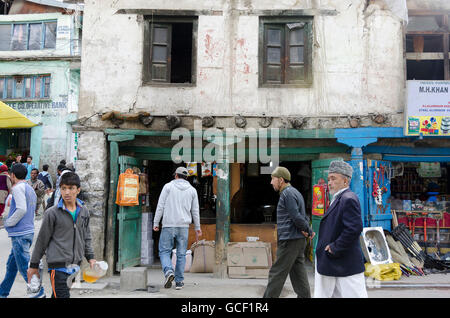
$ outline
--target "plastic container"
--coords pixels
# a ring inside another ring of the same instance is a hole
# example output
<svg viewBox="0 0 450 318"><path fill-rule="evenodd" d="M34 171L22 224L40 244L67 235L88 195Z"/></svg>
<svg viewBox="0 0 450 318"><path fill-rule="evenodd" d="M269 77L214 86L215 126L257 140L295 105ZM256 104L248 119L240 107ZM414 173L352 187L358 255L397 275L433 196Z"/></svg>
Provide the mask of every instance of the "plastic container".
<svg viewBox="0 0 450 318"><path fill-rule="evenodd" d="M83 273L83 280L89 283L93 283L106 274L108 268L108 264L104 261L99 261L95 263L93 268L87 268Z"/></svg>

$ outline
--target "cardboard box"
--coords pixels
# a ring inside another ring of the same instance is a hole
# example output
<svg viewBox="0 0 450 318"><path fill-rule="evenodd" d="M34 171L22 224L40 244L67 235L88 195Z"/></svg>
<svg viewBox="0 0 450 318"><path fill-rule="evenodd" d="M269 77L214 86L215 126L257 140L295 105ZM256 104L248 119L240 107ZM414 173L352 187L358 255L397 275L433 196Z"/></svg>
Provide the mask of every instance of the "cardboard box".
<svg viewBox="0 0 450 318"><path fill-rule="evenodd" d="M231 242L227 244L227 265L232 266L245 267L249 269L252 268L270 268L272 265L271 244L264 242Z"/></svg>
<svg viewBox="0 0 450 318"><path fill-rule="evenodd" d="M270 268L250 268L235 266L231 266L229 267L228 268L228 274L229 278L247 278L264 279L268 278L268 276Z"/></svg>
<svg viewBox="0 0 450 318"><path fill-rule="evenodd" d="M270 268L272 265L271 244L264 242L231 242L227 244L227 256L228 274L229 278L267 278Z"/></svg>

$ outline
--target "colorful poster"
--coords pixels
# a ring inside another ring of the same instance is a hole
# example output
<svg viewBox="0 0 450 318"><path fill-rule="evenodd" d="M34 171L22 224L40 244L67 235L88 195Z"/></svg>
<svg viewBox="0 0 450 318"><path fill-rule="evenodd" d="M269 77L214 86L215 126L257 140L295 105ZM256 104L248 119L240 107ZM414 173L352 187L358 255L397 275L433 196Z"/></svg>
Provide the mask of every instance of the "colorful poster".
<svg viewBox="0 0 450 318"><path fill-rule="evenodd" d="M405 135L413 135L440 136L450 136L450 81L407 81L407 99L405 131Z"/></svg>

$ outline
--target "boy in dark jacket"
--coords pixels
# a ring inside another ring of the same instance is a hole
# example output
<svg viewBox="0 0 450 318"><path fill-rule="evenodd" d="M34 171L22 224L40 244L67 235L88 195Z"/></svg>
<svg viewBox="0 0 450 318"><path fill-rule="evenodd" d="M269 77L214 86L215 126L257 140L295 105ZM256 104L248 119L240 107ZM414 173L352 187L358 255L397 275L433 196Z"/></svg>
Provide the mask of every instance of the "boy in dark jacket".
<svg viewBox="0 0 450 318"><path fill-rule="evenodd" d="M272 174L272 179L271 183L275 191L280 192L280 198L277 207L277 255L276 260L269 272L268 284L263 298L278 298L284 285L288 274L289 274L294 290L299 298L311 298L310 289L306 269L304 265L305 259L306 237L314 238L314 234L311 229L305 213L305 207L304 200L299 191L290 185L291 176L289 170L283 167L277 167Z"/></svg>
<svg viewBox="0 0 450 318"><path fill-rule="evenodd" d="M77 199L77 196L81 190L80 185L80 179L76 173L68 172L62 176L60 181L61 199L52 207L46 211L30 262L30 267L28 273L29 282L34 274L39 276L38 272L39 262L45 253L46 255L52 288L52 298L70 298L68 279L74 276L78 270L84 256L90 264L92 269L96 261L91 244L91 236L89 226L89 212L81 200Z"/></svg>

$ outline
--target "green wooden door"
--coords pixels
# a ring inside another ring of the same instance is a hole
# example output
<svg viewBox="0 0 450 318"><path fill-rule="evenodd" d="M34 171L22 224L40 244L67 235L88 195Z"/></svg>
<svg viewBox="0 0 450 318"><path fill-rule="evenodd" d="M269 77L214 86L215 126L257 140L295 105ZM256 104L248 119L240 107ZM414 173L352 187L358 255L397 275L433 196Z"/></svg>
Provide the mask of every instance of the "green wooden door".
<svg viewBox="0 0 450 318"><path fill-rule="evenodd" d="M343 160L343 158L332 158L330 159L323 159L315 160L311 162L312 174L312 181L311 179L312 184L311 189L312 189L314 185L318 184L322 177L327 184L328 173L328 169L331 162L337 160ZM320 222L322 217L320 216L312 215L312 228L316 235L313 239L313 252L315 256L316 246L319 234L319 230Z"/></svg>
<svg viewBox="0 0 450 318"><path fill-rule="evenodd" d="M119 211L117 215L118 225L118 260L116 268L119 272L126 267L136 266L140 264L141 254L141 222L142 214L140 205L136 206L119 206ZM119 156L119 168L121 173L125 172L126 169L136 167L141 169L142 161L128 156Z"/></svg>

